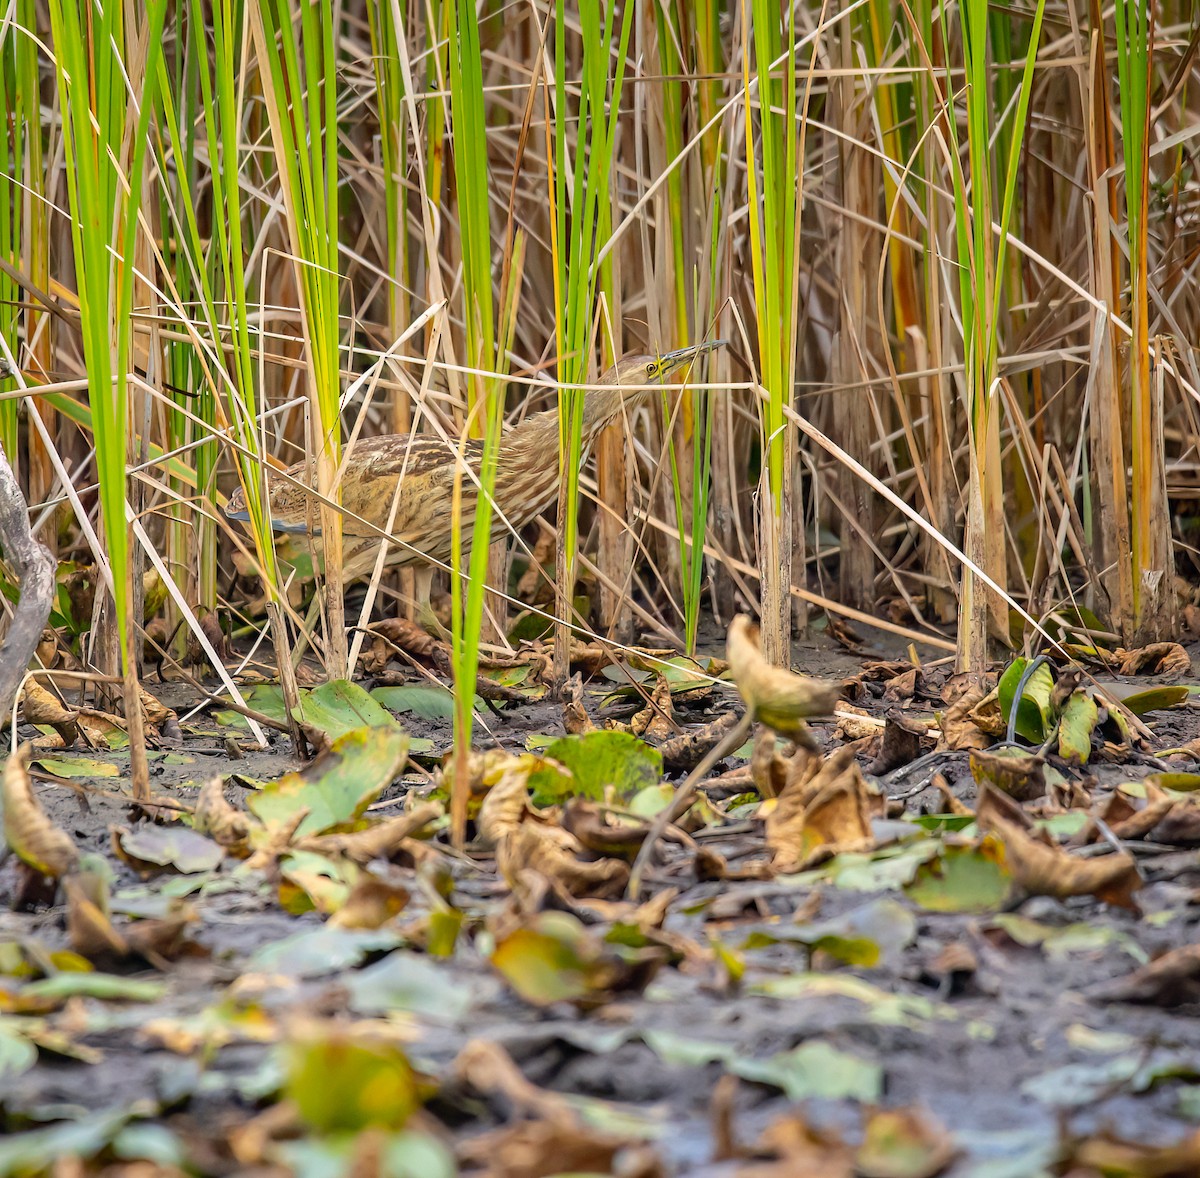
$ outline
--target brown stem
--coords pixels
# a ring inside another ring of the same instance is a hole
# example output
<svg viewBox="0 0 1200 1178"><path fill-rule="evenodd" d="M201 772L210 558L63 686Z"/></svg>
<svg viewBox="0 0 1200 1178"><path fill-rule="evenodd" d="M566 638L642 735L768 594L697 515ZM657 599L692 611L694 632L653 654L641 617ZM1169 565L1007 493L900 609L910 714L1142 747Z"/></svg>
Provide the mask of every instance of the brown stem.
<svg viewBox="0 0 1200 1178"><path fill-rule="evenodd" d="M6 638L0 649L0 716L8 716L26 670L48 619L55 591L55 563L49 551L33 537L29 522L28 509L7 457L0 447L0 545L16 569L21 591Z"/></svg>

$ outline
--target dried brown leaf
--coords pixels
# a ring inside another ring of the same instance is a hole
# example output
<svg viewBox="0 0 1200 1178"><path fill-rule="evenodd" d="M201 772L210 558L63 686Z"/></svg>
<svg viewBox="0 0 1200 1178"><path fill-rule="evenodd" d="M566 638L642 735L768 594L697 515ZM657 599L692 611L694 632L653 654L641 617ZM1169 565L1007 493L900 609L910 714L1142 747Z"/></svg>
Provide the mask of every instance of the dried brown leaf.
<svg viewBox="0 0 1200 1178"><path fill-rule="evenodd" d="M992 751L981 749L972 749L969 757L972 776L978 784L987 782L1017 801L1029 801L1044 796L1046 789L1043 758L1034 754L1017 754L1007 749Z"/></svg>
<svg viewBox="0 0 1200 1178"><path fill-rule="evenodd" d="M797 753L800 768L778 799L766 820L766 842L774 857L774 867L781 872L792 872L840 852L865 850L875 845L870 823L872 809L876 802L854 759L854 747L844 746L827 759L817 754Z"/></svg>
<svg viewBox="0 0 1200 1178"><path fill-rule="evenodd" d="M193 815L193 828L199 833L207 835L233 855L243 858L250 853L249 837L252 824L250 816L233 806L224 796L224 778L217 776L212 778L203 785L197 798Z"/></svg>
<svg viewBox="0 0 1200 1178"><path fill-rule="evenodd" d="M306 837L295 842L295 848L330 856L342 856L361 865L377 858L389 858L407 844L411 836L442 816L444 809L438 802L426 802L399 816L384 821L360 831L342 834L329 834Z"/></svg>
<svg viewBox="0 0 1200 1178"><path fill-rule="evenodd" d="M28 769L30 750L26 743L7 759L0 782L3 804L3 825L6 842L24 863L42 875L59 879L73 870L78 862L79 852L71 838L51 821L33 791Z"/></svg>
<svg viewBox="0 0 1200 1178"><path fill-rule="evenodd" d="M1093 987L1089 994L1094 1000L1154 1005L1169 1007L1193 1003L1200 999L1200 945L1192 944L1171 950L1148 964L1128 974Z"/></svg>
<svg viewBox="0 0 1200 1178"><path fill-rule="evenodd" d="M837 702L836 685L802 677L782 668L771 666L762 656L759 646L757 629L745 615L738 615L730 624L727 641L727 655L732 675L739 692L755 719L800 744L812 747L813 742L804 719L831 714Z"/></svg>
<svg viewBox="0 0 1200 1178"><path fill-rule="evenodd" d="M35 679L31 678L25 682L22 698L22 715L26 723L53 727L62 739L64 746L69 747L77 741L81 733L76 710L65 705L52 693Z"/></svg>
<svg viewBox="0 0 1200 1178"><path fill-rule="evenodd" d="M1133 895L1142 885L1136 862L1127 852L1091 859L1080 859L1039 841L1002 813L996 802L997 792L984 787L977 810L977 819L981 831L992 831L1004 841L1007 866L1016 883L1029 895L1046 895L1061 899L1081 895L1092 895L1108 904L1135 909Z"/></svg>
<svg viewBox="0 0 1200 1178"><path fill-rule="evenodd" d="M1184 646L1174 642L1158 642L1132 650L1120 648L1114 652L1116 658L1120 660L1119 673L1125 675L1191 675L1191 661Z"/></svg>

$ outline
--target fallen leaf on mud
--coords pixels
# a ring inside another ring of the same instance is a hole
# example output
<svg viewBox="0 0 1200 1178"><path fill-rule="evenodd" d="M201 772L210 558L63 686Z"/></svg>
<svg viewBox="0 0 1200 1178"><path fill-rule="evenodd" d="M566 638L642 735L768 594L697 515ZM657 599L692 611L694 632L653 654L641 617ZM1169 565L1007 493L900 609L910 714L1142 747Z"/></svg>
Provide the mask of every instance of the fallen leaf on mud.
<svg viewBox="0 0 1200 1178"><path fill-rule="evenodd" d="M1200 999L1200 945L1188 945L1170 951L1134 972L1095 986L1087 993L1096 1001L1122 1002L1170 1007L1193 1003Z"/></svg>
<svg viewBox="0 0 1200 1178"><path fill-rule="evenodd" d="M1004 725L994 691L989 697L980 687L972 686L956 699L940 717L941 740L938 747L943 750L963 750L989 747L997 737L1003 734ZM990 701L990 711L984 710L978 716L975 709L982 709L986 701Z"/></svg>
<svg viewBox="0 0 1200 1178"><path fill-rule="evenodd" d="M916 937L916 922L911 912L897 901L885 897L873 900L838 916L784 931L773 930L750 934L742 948L748 950L765 944L790 943L805 945L814 953L824 954L833 961L868 968L895 962L903 951Z"/></svg>
<svg viewBox="0 0 1200 1178"><path fill-rule="evenodd" d="M644 822L613 821L607 811L593 803L580 799L573 799L564 809L562 817L563 828L574 837L585 850L594 854L632 860L650 828ZM664 800L663 806L671 801L669 797Z"/></svg>
<svg viewBox="0 0 1200 1178"><path fill-rule="evenodd" d="M63 972L28 985L21 991L21 997L28 1001L40 1001L61 1004L74 997L83 997L109 1001L127 1001L145 1003L156 1001L167 992L164 984L96 972Z"/></svg>
<svg viewBox="0 0 1200 1178"><path fill-rule="evenodd" d="M666 678L659 676L646 706L629 720L629 731L634 735L657 744L671 736L677 730L673 720L674 711L671 685Z"/></svg>
<svg viewBox="0 0 1200 1178"><path fill-rule="evenodd" d="M905 889L907 895L921 907L938 912L989 912L998 909L1005 903L1011 889L1012 879L1007 868L1003 844L994 836L986 836L974 844L960 845L946 844L935 858L919 867L912 881Z"/></svg>
<svg viewBox="0 0 1200 1178"><path fill-rule="evenodd" d="M1015 883L1029 895L1046 895L1061 899L1081 895L1093 895L1106 903L1127 908L1136 908L1132 896L1143 885L1136 862L1127 851L1092 859L1080 859L1038 840L1003 813L994 793L985 789L978 804L977 819L981 830L990 831L1003 841L1006 863Z"/></svg>
<svg viewBox="0 0 1200 1178"><path fill-rule="evenodd" d="M106 956L123 957L129 953L128 942L112 925L108 910L108 891L106 882L98 873L81 872L65 879L64 885L67 901L67 928L69 940L73 950L90 961Z"/></svg>
<svg viewBox="0 0 1200 1178"><path fill-rule="evenodd" d="M254 953L249 962L250 969L257 972L278 974L291 978L304 979L324 976L357 966L371 953L393 949L402 943L402 937L394 930L347 930L326 925L310 928L264 945Z"/></svg>
<svg viewBox="0 0 1200 1178"><path fill-rule="evenodd" d="M662 742L658 747L665 768L672 773L691 772L711 750L715 748L738 723L740 717L734 712L728 712L700 727L685 731Z"/></svg>
<svg viewBox="0 0 1200 1178"><path fill-rule="evenodd" d="M563 707L563 726L568 735L582 735L596 730L596 726L588 714L583 702L584 689L581 675L576 673L564 685L561 692Z"/></svg>
<svg viewBox="0 0 1200 1178"><path fill-rule="evenodd" d="M580 736L569 736L554 741L544 749L545 759L558 764L543 764L530 774L528 784L533 803L539 806L552 805L570 797L582 797L597 801L604 800L606 792L611 789L618 799L625 799L645 787L658 784L662 777L662 758L660 753L632 734L618 731L593 731Z"/></svg>
<svg viewBox="0 0 1200 1178"><path fill-rule="evenodd" d="M351 731L366 728L388 728L399 730L399 726L394 718L379 701L358 684L344 680L334 680L300 694L300 706L295 717L309 732L320 733L322 746Z"/></svg>
<svg viewBox="0 0 1200 1178"><path fill-rule="evenodd" d="M1012 942L1027 947L1040 947L1049 957L1064 957L1074 953L1094 953L1110 945L1122 948L1136 960L1143 963L1147 960L1146 955L1129 935L1118 929L1101 924L1081 922L1058 926L1047 925L1011 912L994 916L988 923L989 928L997 930Z"/></svg>
<svg viewBox="0 0 1200 1178"><path fill-rule="evenodd" d="M1169 709L1185 702L1190 698L1191 690L1185 685L1161 685L1120 696L1120 703L1135 716L1139 717L1154 711Z"/></svg>
<svg viewBox="0 0 1200 1178"><path fill-rule="evenodd" d="M800 745L812 747L812 739L804 720L831 714L837 702L836 685L802 677L768 663L762 655L759 646L757 629L745 615L737 615L730 624L727 640L727 657L731 673L740 695L754 718Z"/></svg>
<svg viewBox="0 0 1200 1178"><path fill-rule="evenodd" d="M614 899L624 893L631 869L624 861L612 858L591 860L584 857L584 849L574 837L560 827L529 822L521 825L497 846L496 861L501 875L515 893L522 890L522 873L532 872L556 884L569 896Z"/></svg>
<svg viewBox="0 0 1200 1178"><path fill-rule="evenodd" d="M874 844L870 821L873 802L872 793L856 763L853 746L844 746L827 759L815 754L797 753L798 773L788 783L766 820L765 838L768 848L773 852L775 869L782 873L795 872L837 853L869 850Z"/></svg>
<svg viewBox="0 0 1200 1178"><path fill-rule="evenodd" d="M1044 772L1045 760L1041 757L1008 747L1002 747L994 750L971 750L970 755L970 765L972 776L977 783L988 782L1017 801L1027 801L1042 797L1046 791Z"/></svg>
<svg viewBox="0 0 1200 1178"><path fill-rule="evenodd" d="M72 948L88 961L98 962L110 957L119 960L137 955L162 968L186 946L186 931L196 918L195 912L180 900L175 900L165 917L128 921L118 929L110 918L108 886L105 878L97 872L82 871L67 878L63 883L67 899L67 929Z"/></svg>
<svg viewBox="0 0 1200 1178"><path fill-rule="evenodd" d="M572 1120L540 1119L521 1122L476 1136L459 1147L458 1158L471 1168L466 1172L484 1174L489 1178L546 1178L547 1174L603 1175L619 1173L630 1178L666 1178L667 1172L652 1146ZM618 1161L621 1169L613 1168Z"/></svg>
<svg viewBox="0 0 1200 1178"><path fill-rule="evenodd" d="M400 1045L393 1040L357 1027L340 1028L331 1023L320 1023L288 1033L286 1094L304 1121L319 1133L356 1133L372 1126L401 1128L421 1105L419 1080Z"/></svg>
<svg viewBox="0 0 1200 1178"><path fill-rule="evenodd" d="M1074 1167L1073 1172L1119 1175L1123 1178L1187 1178L1200 1172L1200 1129L1175 1144L1166 1146L1137 1143L1103 1135L1079 1143L1068 1157L1062 1159L1063 1164Z"/></svg>
<svg viewBox="0 0 1200 1178"><path fill-rule="evenodd" d="M658 949L631 949L607 944L568 913L547 911L498 938L489 960L521 998L539 1007L567 1000L585 1008L606 1003L621 991L639 992L649 983L665 957Z"/></svg>
<svg viewBox="0 0 1200 1178"><path fill-rule="evenodd" d="M247 815L227 801L224 795L224 779L219 776L212 778L203 785L197 797L192 817L194 830L199 834L206 835L229 853L239 857L249 855L249 836L251 822Z"/></svg>
<svg viewBox="0 0 1200 1178"><path fill-rule="evenodd" d="M329 923L335 927L350 929L377 929L390 922L406 909L411 897L408 889L403 886L380 878L368 872L363 872L352 886L341 906L331 915Z"/></svg>
<svg viewBox="0 0 1200 1178"><path fill-rule="evenodd" d="M479 837L484 847L494 848L515 832L525 818L529 808L528 782L531 772L540 762L539 758L526 754L519 756L510 756L499 769L499 775L492 783L480 806L476 824Z"/></svg>
<svg viewBox="0 0 1200 1178"><path fill-rule="evenodd" d="M293 834L297 837L319 834L357 818L402 771L407 755L408 737L394 728L352 730L333 741L330 747L300 771L286 773L279 780L266 785L248 800L249 809L269 828L281 828L301 810L308 810Z"/></svg>
<svg viewBox="0 0 1200 1178"><path fill-rule="evenodd" d="M922 754L922 743L928 732L927 725L910 715L895 709L887 714L876 757L867 767L867 773L878 776L909 764Z"/></svg>
<svg viewBox="0 0 1200 1178"><path fill-rule="evenodd" d="M378 858L393 858L402 849L415 851L420 844L414 844L414 836L444 815L444 808L439 802L426 802L415 806L401 815L375 823L363 829L342 833L319 834L294 840L293 847L328 856L337 856L362 864Z"/></svg>
<svg viewBox="0 0 1200 1178"><path fill-rule="evenodd" d="M114 764L88 757L40 753L31 758L30 763L39 766L48 773L67 779L96 777L103 778L118 778L121 774L120 769Z"/></svg>
<svg viewBox="0 0 1200 1178"><path fill-rule="evenodd" d="M23 720L30 725L52 727L61 739L65 747L71 747L80 737L80 728L76 710L65 705L50 691L33 678L29 678L24 685L21 703Z"/></svg>
<svg viewBox="0 0 1200 1178"><path fill-rule="evenodd" d="M168 867L184 874L207 872L218 866L224 857L224 849L216 842L179 823L164 826L143 824L133 830L119 829L113 831L113 846L117 854L135 870L144 875Z"/></svg>
<svg viewBox="0 0 1200 1178"><path fill-rule="evenodd" d="M853 1151L832 1129L814 1127L805 1117L801 1109L771 1122L750 1151L759 1160L738 1166L735 1178L854 1178L855 1170ZM726 1145L719 1156L728 1157L739 1151L732 1144ZM724 1135L732 1137L732 1123Z"/></svg>
<svg viewBox="0 0 1200 1178"><path fill-rule="evenodd" d="M380 960L350 974L344 983L349 994L349 1009L360 1015L387 1015L397 1011L414 1013L441 1023L454 1023L466 1016L475 1000L472 988L448 966L434 962L422 955L400 947Z"/></svg>
<svg viewBox="0 0 1200 1178"><path fill-rule="evenodd" d="M71 838L51 821L33 792L28 770L29 748L25 745L20 747L7 759L0 782L0 798L3 804L3 829L6 842L26 865L42 875L57 879L74 869L78 862L79 852Z"/></svg>
<svg viewBox="0 0 1200 1178"><path fill-rule="evenodd" d="M879 1065L838 1049L821 1040L810 1040L793 1049L761 1060L739 1058L730 1062L730 1071L742 1078L780 1088L789 1100L796 1101L811 1099L851 1099L866 1103L878 1102L883 1090L883 1070Z"/></svg>
<svg viewBox="0 0 1200 1178"><path fill-rule="evenodd" d="M916 1109L879 1110L870 1117L865 1127L864 1136L855 1158L856 1172L863 1178L935 1178L950 1166L958 1152L952 1138L936 1120Z"/></svg>

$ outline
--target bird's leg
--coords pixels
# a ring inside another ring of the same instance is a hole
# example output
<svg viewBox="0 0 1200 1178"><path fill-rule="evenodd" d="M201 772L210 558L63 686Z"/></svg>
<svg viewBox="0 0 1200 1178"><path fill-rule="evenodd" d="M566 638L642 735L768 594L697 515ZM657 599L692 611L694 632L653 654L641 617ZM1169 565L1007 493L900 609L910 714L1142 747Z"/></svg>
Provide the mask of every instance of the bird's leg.
<svg viewBox="0 0 1200 1178"><path fill-rule="evenodd" d="M418 625L433 637L448 645L452 643L452 634L444 627L434 611L430 600L432 581L434 570L432 566L420 565L414 569L414 588L416 599L416 620Z"/></svg>

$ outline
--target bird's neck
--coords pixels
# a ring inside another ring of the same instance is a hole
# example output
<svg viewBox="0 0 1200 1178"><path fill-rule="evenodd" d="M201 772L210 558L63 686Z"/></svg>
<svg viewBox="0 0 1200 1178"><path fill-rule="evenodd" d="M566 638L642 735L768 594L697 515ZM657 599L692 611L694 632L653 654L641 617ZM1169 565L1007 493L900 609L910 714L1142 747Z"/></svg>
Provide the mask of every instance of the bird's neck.
<svg viewBox="0 0 1200 1178"><path fill-rule="evenodd" d="M587 390L583 405L582 440L584 454L588 453L600 432L619 418L626 409L631 412L640 406L650 393L644 393L632 398L614 386ZM515 428L508 437L508 445L522 449L527 445L557 444L559 411L556 407L530 416Z"/></svg>

